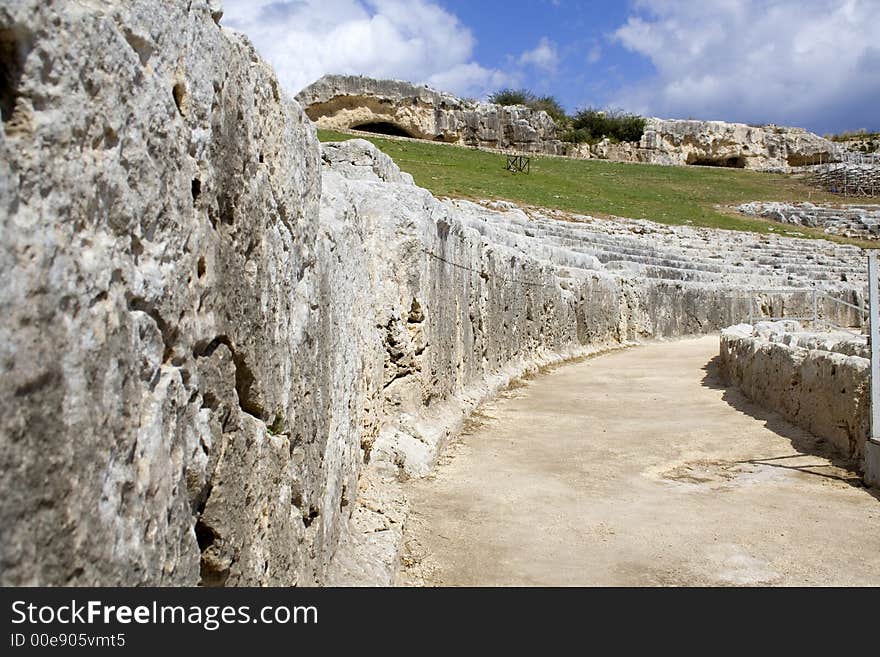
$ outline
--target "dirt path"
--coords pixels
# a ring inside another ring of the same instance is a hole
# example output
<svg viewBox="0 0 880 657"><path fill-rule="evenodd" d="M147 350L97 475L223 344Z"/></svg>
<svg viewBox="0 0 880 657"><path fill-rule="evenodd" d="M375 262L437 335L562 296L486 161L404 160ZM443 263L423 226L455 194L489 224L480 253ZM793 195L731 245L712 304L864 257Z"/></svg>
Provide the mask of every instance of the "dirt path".
<svg viewBox="0 0 880 657"><path fill-rule="evenodd" d="M880 503L841 462L831 463L822 442L746 401L738 392L722 387L710 362L718 352L718 337L648 345L572 364L525 382L483 407L477 419L448 449L431 477L406 484L413 509L406 533L407 550L399 583L443 585L880 585Z"/></svg>

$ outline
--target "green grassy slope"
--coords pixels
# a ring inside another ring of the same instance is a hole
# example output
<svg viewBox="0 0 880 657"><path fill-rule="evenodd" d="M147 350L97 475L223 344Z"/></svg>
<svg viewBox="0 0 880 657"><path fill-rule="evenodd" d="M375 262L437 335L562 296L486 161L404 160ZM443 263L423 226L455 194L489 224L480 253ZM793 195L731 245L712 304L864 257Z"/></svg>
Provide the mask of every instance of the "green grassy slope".
<svg viewBox="0 0 880 657"><path fill-rule="evenodd" d="M591 215L608 215L651 220L667 224L681 224L764 233L829 238L819 230L785 225L767 220L744 218L728 208L747 201L803 201L840 203L843 199L814 189L789 176L740 170L703 167L671 167L549 157L532 156L530 174L514 174L505 170L506 158L500 154L440 144L369 137L370 141L394 159L401 168L413 175L417 184L440 196L476 199L504 199L519 203ZM318 137L323 141L338 141L353 138L348 134L321 130ZM837 241L860 243L838 237Z"/></svg>

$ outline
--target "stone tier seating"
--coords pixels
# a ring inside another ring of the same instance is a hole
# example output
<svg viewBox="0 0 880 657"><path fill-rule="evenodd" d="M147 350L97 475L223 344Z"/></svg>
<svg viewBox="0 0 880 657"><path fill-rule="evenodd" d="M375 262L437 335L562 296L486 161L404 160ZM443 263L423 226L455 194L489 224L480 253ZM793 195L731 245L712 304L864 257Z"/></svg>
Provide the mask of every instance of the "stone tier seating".
<svg viewBox="0 0 880 657"><path fill-rule="evenodd" d="M861 206L857 205L827 206L804 203L797 204L752 202L739 206L738 210L747 216L757 216L777 221L781 223L821 228L828 234L870 240L880 239L880 207Z"/></svg>

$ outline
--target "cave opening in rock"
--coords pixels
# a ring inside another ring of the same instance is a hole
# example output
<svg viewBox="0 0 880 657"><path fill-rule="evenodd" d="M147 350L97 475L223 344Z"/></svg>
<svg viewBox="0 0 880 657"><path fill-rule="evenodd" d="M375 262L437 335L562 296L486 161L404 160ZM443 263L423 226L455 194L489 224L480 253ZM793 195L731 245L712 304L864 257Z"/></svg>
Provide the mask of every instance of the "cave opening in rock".
<svg viewBox="0 0 880 657"><path fill-rule="evenodd" d="M726 168L745 168L745 158L742 156L733 156L729 157L709 158L688 158L687 164L694 166L706 166Z"/></svg>
<svg viewBox="0 0 880 657"><path fill-rule="evenodd" d="M24 36L11 29L0 29L0 116L3 122L9 124L15 113L24 66L25 52Z"/></svg>
<svg viewBox="0 0 880 657"><path fill-rule="evenodd" d="M411 138L415 136L401 127L393 123L392 122L371 122L353 126L352 129L385 135L394 136L407 137Z"/></svg>

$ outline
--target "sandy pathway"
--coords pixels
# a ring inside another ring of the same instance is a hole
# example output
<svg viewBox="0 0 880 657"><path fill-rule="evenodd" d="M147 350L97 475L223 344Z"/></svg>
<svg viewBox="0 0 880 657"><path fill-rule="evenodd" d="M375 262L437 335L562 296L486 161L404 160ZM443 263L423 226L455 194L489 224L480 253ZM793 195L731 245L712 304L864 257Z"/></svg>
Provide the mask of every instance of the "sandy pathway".
<svg viewBox="0 0 880 657"><path fill-rule="evenodd" d="M722 388L710 363L718 348L718 337L646 345L567 365L515 387L484 407L465 431L447 450L431 477L406 484L413 509L406 533L408 551L399 581L405 584L456 585L827 585L880 585L880 503L841 462L831 463L821 441L747 402L738 392Z"/></svg>

